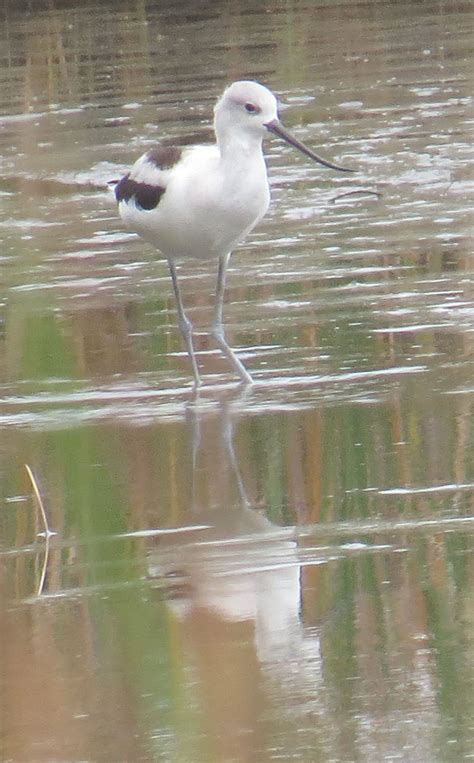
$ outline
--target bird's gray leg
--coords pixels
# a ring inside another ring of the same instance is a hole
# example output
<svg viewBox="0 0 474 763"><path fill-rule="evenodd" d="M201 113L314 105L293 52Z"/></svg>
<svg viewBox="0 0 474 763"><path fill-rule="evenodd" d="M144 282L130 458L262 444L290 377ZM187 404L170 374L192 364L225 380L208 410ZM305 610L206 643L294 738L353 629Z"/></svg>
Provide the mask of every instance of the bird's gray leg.
<svg viewBox="0 0 474 763"><path fill-rule="evenodd" d="M186 348L191 361L194 380L194 388L201 386L201 381L195 355L193 343L193 327L191 322L187 317L185 313L178 282L176 267L172 260L168 260L176 301L178 314L178 325L185 342Z"/></svg>
<svg viewBox="0 0 474 763"><path fill-rule="evenodd" d="M225 357L229 360L233 367L244 383L249 384L253 384L253 379L226 340L223 323L223 311L226 271L230 257L230 253L219 258L218 273L217 280L215 310L213 323L211 329L211 333Z"/></svg>

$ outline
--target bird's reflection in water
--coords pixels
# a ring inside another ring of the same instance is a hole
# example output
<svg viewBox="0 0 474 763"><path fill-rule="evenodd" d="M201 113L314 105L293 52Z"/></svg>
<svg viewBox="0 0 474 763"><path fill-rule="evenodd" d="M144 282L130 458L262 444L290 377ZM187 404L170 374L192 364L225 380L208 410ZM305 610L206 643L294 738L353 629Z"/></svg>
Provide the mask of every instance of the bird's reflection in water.
<svg viewBox="0 0 474 763"><path fill-rule="evenodd" d="M235 413L231 401L225 398L220 401L216 417L206 414L206 408L202 406L199 392L194 393L191 403L186 406L186 417L190 433L189 437L192 456L192 477L191 481L192 489L192 507L194 512L199 511L197 491L199 482L198 475L200 467L200 450L205 451L208 444L214 450L208 462L214 463L214 468L210 468L208 477L213 477L218 480L224 470L229 472L237 491L236 500L230 501L234 508L250 508L251 504L246 491L234 445L234 420L239 416L239 409L238 404L243 402L251 393L248 387L242 391L234 402L237 404ZM213 431L202 437L207 423ZM221 444L218 446L216 440ZM231 510L228 505L226 509Z"/></svg>
<svg viewBox="0 0 474 763"><path fill-rule="evenodd" d="M221 401L216 415L197 399L190 403L187 414L192 454L192 518L199 529L177 540L161 539L159 548L152 553L150 573L166 583L165 587L170 606L183 622L198 624L200 633L206 616L212 619L214 631L217 638L216 623L248 623L248 637L254 645L256 658L260 661L282 659L294 653L295 639L301 639L300 606L300 571L297 542L292 536L291 529L279 527L269 520L262 509L254 507L239 464L239 452L234 443L234 430L239 417L239 404L243 401L240 395L232 400ZM220 500L214 500L212 506L200 498L204 483L207 500L211 494L220 496ZM201 464L207 456L211 466L202 474ZM215 446L219 430L219 448ZM248 390L243 395L253 394Z"/></svg>
<svg viewBox="0 0 474 763"><path fill-rule="evenodd" d="M305 633L301 620L300 573L297 544L290 530L278 527L267 518L263 510L254 508L239 463L238 437L234 444L234 431L239 418L240 397L221 402L217 414L196 400L187 409L193 472L192 516L196 526L207 526L176 540L164 539L150 558L150 574L158 579L159 586L165 593L183 660L195 678L193 695L198 701L207 725L206 736L216 760L257 760L263 747L261 716L268 711L264 687L269 682L282 689L290 680L291 686L304 693L321 682L319 637L314 631ZM227 472L234 491L222 490L221 499L210 506L200 499L203 477L207 485L206 495L218 492L224 483L221 472ZM211 453L212 467L202 476L200 463ZM217 429L219 433L219 445L216 449ZM217 479L217 487L207 484ZM236 499L227 500L232 491Z"/></svg>

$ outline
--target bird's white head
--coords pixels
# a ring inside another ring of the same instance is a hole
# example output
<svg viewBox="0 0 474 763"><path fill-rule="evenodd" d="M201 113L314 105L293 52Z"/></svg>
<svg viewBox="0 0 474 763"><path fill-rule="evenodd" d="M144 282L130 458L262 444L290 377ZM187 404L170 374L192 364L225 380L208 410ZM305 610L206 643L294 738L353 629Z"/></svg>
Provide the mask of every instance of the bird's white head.
<svg viewBox="0 0 474 763"><path fill-rule="evenodd" d="M237 139L241 144L251 148L261 144L263 137L269 132L275 134L310 158L324 166L343 172L355 171L324 159L310 149L289 132L281 123L278 116L277 100L270 90L257 82L243 80L232 83L224 92L215 107L215 114L214 125L218 143L223 151L230 144Z"/></svg>
<svg viewBox="0 0 474 763"><path fill-rule="evenodd" d="M276 98L270 90L257 82L243 80L232 83L225 91L215 106L215 129L219 141L224 141L231 135L247 136L249 140L262 139L268 129L267 124L272 122L278 118Z"/></svg>

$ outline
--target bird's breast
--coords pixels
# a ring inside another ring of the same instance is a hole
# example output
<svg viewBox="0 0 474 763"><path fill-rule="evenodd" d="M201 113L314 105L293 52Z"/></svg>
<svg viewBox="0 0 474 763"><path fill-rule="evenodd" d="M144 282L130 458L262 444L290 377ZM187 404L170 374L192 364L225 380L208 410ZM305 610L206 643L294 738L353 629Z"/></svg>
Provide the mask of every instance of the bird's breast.
<svg viewBox="0 0 474 763"><path fill-rule="evenodd" d="M263 158L246 165L245 161L226 164L214 153L206 153L201 147L200 152L192 155L173 172L157 207L149 211L140 209L132 204L120 212L129 227L162 251L165 256L181 256L208 257L219 256L232 250L253 228L264 215L268 207L270 197L266 169Z"/></svg>

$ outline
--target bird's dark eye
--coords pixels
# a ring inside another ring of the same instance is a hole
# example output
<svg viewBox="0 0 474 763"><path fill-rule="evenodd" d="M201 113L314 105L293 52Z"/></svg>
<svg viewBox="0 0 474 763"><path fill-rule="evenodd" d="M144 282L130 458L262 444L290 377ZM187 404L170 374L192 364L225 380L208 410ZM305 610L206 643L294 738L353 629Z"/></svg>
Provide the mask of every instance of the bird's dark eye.
<svg viewBox="0 0 474 763"><path fill-rule="evenodd" d="M245 110L250 114L254 114L259 113L260 109L254 104L250 102L246 102L248 103L245 103Z"/></svg>

